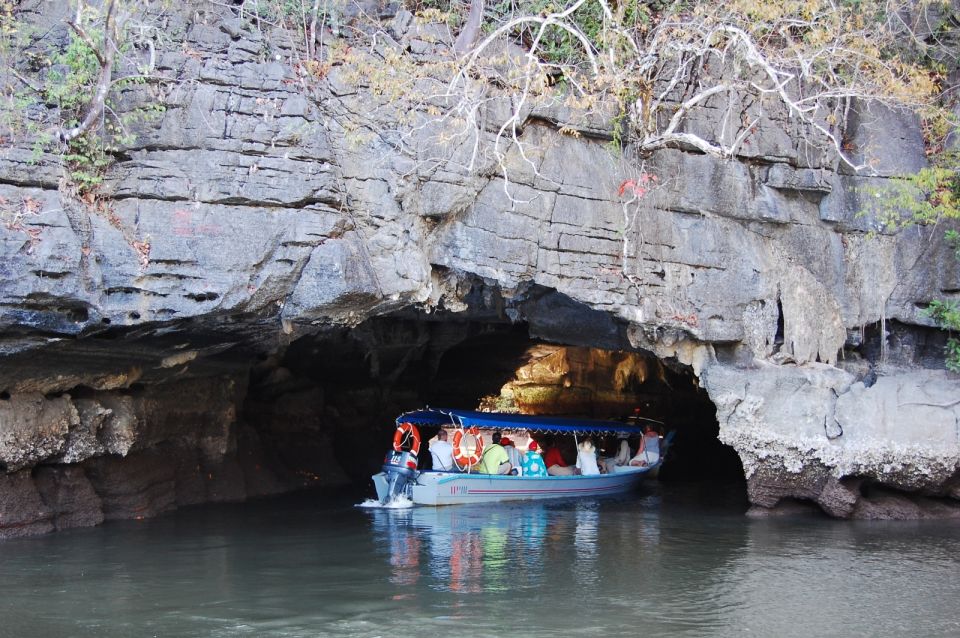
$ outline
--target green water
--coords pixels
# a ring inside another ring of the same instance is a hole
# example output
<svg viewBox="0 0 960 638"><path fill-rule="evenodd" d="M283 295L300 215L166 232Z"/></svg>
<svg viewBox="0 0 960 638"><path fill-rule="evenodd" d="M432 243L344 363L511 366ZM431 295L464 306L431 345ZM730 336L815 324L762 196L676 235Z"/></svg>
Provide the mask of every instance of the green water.
<svg viewBox="0 0 960 638"><path fill-rule="evenodd" d="M364 495L311 494L246 504L187 509L149 521L111 523L95 528L0 543L0 637L117 636L467 636L960 636L960 522L845 522L816 518L753 520L743 517L743 502L722 489L653 486L632 497L546 504L371 510L353 507Z"/></svg>

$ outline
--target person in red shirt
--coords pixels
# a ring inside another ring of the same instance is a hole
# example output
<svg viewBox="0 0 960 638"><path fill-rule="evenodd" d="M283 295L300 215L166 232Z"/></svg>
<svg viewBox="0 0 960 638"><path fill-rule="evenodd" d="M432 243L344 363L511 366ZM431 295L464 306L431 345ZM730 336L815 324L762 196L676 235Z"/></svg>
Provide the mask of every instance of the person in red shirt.
<svg viewBox="0 0 960 638"><path fill-rule="evenodd" d="M552 476L569 476L575 474L575 468L569 466L564 460L559 447L555 444L551 444L544 454L544 462L547 467L548 474Z"/></svg>

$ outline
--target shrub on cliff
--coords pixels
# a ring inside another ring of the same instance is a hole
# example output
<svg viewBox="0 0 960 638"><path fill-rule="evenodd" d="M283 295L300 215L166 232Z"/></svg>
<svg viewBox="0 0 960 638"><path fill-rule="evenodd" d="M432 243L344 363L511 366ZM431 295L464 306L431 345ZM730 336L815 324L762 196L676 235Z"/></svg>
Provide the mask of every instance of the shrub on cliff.
<svg viewBox="0 0 960 638"><path fill-rule="evenodd" d="M62 21L41 34L33 24L34 16L18 14L22 9L7 0L0 0L0 60L4 68L2 133L11 143L33 146L35 159L44 153L57 154L68 170L69 182L80 196L92 197L114 155L134 138L130 129L131 123L147 120L163 109L163 105L151 99L138 102L129 99L119 108L120 103L134 85L163 79L151 76L153 56L144 65L138 53L143 47L155 52L152 38L159 29L148 18L161 0L108 0L100 5L80 0L56 8L63 14Z"/></svg>
<svg viewBox="0 0 960 638"><path fill-rule="evenodd" d="M931 165L913 174L894 178L885 185L868 190L879 208L880 219L888 232L897 232L913 226L942 227L946 225L956 225L960 217L960 151L942 151L931 154ZM947 368L960 373L960 341L955 335L960 333L960 302L952 299L935 299L930 301L924 312L940 326L950 332L945 349L945 363ZM946 240L953 248L955 257L960 260L960 233L954 228L947 228L944 232Z"/></svg>

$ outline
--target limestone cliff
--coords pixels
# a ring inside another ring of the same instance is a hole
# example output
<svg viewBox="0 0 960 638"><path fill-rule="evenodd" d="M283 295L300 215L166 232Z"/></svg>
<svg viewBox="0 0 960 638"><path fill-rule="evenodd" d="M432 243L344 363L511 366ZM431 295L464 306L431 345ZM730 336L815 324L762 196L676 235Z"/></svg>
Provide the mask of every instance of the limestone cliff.
<svg viewBox="0 0 960 638"><path fill-rule="evenodd" d="M864 185L923 165L923 147L916 121L863 104L850 130L850 144L877 151L873 177L849 175L825 154L811 150L785 114L772 109L738 157L725 162L682 148L661 151L643 160L610 151L611 122L550 104L534 104L503 167L482 157L470 167L470 146L442 145L430 127L401 132L395 119L405 107L372 94L346 65L325 69L322 82L303 85L294 42L224 3L192 1L162 15L168 45L156 52L155 73L165 77L160 118L135 125L135 139L118 152L101 191L108 204L99 208L75 196L59 157L12 144L0 150L0 263L5 274L0 289L0 535L42 531L115 517L148 515L182 504L268 494L297 484L343 480L329 449L330 427L356 428L345 448L383 432L371 422L417 400L416 395L363 394L359 409L291 383L287 365L273 365L295 339L311 339L313 357L363 369L400 387L411 358L430 363L461 339L437 325L462 321L525 324L533 338L572 345L653 354L673 366L689 368L716 407L720 436L742 459L752 503L769 509L785 498L811 499L833 516L916 516L945 513L960 495L960 383L937 355L939 335L919 309L933 299L957 294L958 268L938 231L884 235L861 201ZM452 39L390 4L378 16L391 40L432 60L448 54ZM262 457L256 420L295 449L318 450L317 475L283 476ZM21 9L39 28L62 38L67 29L52 4L33 1ZM432 323L400 336L367 321L384 316L417 316ZM637 178L657 175L657 186L639 202L626 204L621 185ZM478 137L486 145L499 126L493 102ZM263 407L279 396L290 402L287 414ZM249 370L260 385L255 398L246 394ZM343 344L347 334L366 349ZM317 383L330 388L338 372Z"/></svg>

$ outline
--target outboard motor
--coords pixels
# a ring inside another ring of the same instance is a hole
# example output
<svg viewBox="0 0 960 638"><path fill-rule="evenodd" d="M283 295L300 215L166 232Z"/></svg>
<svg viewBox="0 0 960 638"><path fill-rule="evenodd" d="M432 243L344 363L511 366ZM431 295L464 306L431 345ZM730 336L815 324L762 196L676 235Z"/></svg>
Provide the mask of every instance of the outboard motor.
<svg viewBox="0 0 960 638"><path fill-rule="evenodd" d="M381 486L377 484L378 498L382 503L386 503L402 495L409 498L413 480L416 476L417 456L408 451L398 452L391 450L386 455L382 469L384 475L385 483L381 494Z"/></svg>
<svg viewBox="0 0 960 638"><path fill-rule="evenodd" d="M379 501L384 504L401 495L411 498L412 491L412 480L417 476L418 455L421 441L419 431L412 423L398 423L393 442L393 449L387 453L382 468L382 472L373 477Z"/></svg>

